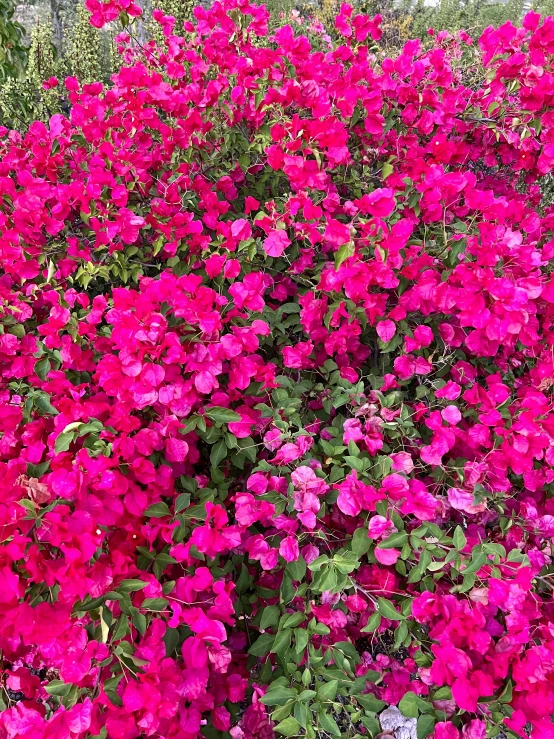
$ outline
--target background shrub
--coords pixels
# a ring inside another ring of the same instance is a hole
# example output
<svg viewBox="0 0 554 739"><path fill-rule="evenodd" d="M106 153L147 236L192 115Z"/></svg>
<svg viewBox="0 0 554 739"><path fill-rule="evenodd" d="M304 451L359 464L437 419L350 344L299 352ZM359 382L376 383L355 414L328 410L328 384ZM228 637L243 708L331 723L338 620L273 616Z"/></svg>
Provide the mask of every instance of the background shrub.
<svg viewBox="0 0 554 739"><path fill-rule="evenodd" d="M123 23L115 43L121 66L109 82L54 78L61 63L48 34L35 37L29 56L45 73L39 119L15 132L0 128L0 482L0 650L0 736L69 739L338 737L551 738L554 701L552 618L554 503L553 209L547 187L554 163L554 19L528 13L521 27L487 28L476 45L467 33L438 32L385 57L379 20L341 6L334 41L323 24L301 18L270 32L267 9L237 0L194 11L194 19L174 36L174 19L156 11L164 42L141 38L148 24L129 0L87 1L94 25ZM87 40L73 48L92 49L99 36L82 28Z"/></svg>

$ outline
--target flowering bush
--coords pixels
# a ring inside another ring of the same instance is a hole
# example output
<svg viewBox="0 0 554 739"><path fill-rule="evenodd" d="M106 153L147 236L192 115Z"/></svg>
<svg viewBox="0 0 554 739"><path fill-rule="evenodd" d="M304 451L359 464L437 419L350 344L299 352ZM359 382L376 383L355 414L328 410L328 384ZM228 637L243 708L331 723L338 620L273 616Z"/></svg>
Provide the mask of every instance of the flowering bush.
<svg viewBox="0 0 554 739"><path fill-rule="evenodd" d="M267 12L245 0L228 0L196 15L179 37L170 18L157 13L166 44L137 47L125 33L119 40L123 67L109 88L66 80L72 113L33 124L25 135L0 129L1 387L0 610L1 688L0 739L170 738L374 737L382 731L400 738L554 737L554 567L550 542L554 531L554 279L554 207L542 199L540 183L554 165L554 19L528 14L522 28L486 29L475 52L470 37L437 33L430 51L410 41L396 59L377 60L372 48L380 33L379 17L354 16L346 4L335 22L343 42L330 50L318 35L299 36L286 26L266 40ZM132 2L93 2L93 22L136 11Z"/></svg>

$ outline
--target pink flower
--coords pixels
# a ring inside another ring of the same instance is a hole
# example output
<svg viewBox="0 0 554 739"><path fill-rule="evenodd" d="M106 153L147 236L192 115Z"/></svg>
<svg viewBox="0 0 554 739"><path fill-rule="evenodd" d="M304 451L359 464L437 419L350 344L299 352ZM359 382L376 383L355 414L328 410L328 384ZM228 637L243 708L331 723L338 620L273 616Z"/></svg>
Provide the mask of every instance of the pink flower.
<svg viewBox="0 0 554 739"><path fill-rule="evenodd" d="M395 530L394 524L382 516L378 515L375 515L370 518L368 530L368 536L373 539L385 538Z"/></svg>
<svg viewBox="0 0 554 739"><path fill-rule="evenodd" d="M234 238L242 241L250 238L252 233L251 227L249 223L246 219L238 219L232 222L231 228L231 232Z"/></svg>
<svg viewBox="0 0 554 739"><path fill-rule="evenodd" d="M384 320L379 322L376 327L377 333L379 337L382 341L386 343L390 341L394 336L396 332L396 326L393 321L388 320Z"/></svg>
<svg viewBox="0 0 554 739"><path fill-rule="evenodd" d="M437 390L435 394L437 398L443 398L449 400L455 400L459 397L461 390L460 386L458 384L451 381L448 381L445 386Z"/></svg>
<svg viewBox="0 0 554 739"><path fill-rule="evenodd" d="M356 442L361 440L365 437L361 427L361 423L359 419L354 418L352 419L347 419L344 423L343 441L346 445L351 440Z"/></svg>
<svg viewBox="0 0 554 739"><path fill-rule="evenodd" d="M386 218L392 213L395 207L394 191L390 188L381 188L376 190L354 202L362 212L380 218Z"/></svg>
<svg viewBox="0 0 554 739"><path fill-rule="evenodd" d="M316 476L315 472L309 467L305 466L301 466L291 473L291 478L292 482L297 489L303 492L310 492L316 495L322 495L329 489L329 485L322 479Z"/></svg>
<svg viewBox="0 0 554 739"><path fill-rule="evenodd" d="M487 509L484 503L474 505L474 497L472 493L458 488L450 488L448 491L448 500L451 506L457 510L460 510L470 514L478 513Z"/></svg>
<svg viewBox="0 0 554 739"><path fill-rule="evenodd" d="M463 726L462 733L463 739L485 739L486 733L486 723L478 719L474 719L467 724Z"/></svg>
<svg viewBox="0 0 554 739"><path fill-rule="evenodd" d="M298 543L295 537L291 536L287 536L286 538L282 540L279 546L279 554L284 558L286 562L291 562L297 560L300 555Z"/></svg>
<svg viewBox="0 0 554 739"><path fill-rule="evenodd" d="M375 556L378 562L383 565L387 566L394 565L397 561L400 556L400 551L396 549L380 549L376 546L375 552Z"/></svg>
<svg viewBox="0 0 554 739"><path fill-rule="evenodd" d="M435 727L433 735L433 739L459 739L460 735L459 731L453 723L447 722L440 722L435 725Z"/></svg>
<svg viewBox="0 0 554 739"><path fill-rule="evenodd" d="M441 415L445 421L452 425L457 425L460 421L462 417L460 412L458 408L454 405L450 405L441 410Z"/></svg>
<svg viewBox="0 0 554 739"><path fill-rule="evenodd" d="M269 256L277 258L282 255L291 242L285 230L275 230L270 232L270 233L264 242L264 250Z"/></svg>
<svg viewBox="0 0 554 739"><path fill-rule="evenodd" d="M452 685L452 693L458 707L465 711L476 712L478 699L482 696L491 695L494 690L493 683L491 676L481 671L476 671L472 674L471 679L465 678L457 678Z"/></svg>
<svg viewBox="0 0 554 739"><path fill-rule="evenodd" d="M403 472L407 474L413 471L414 467L413 461L411 455L406 452L398 452L396 453L392 453L390 456L392 460L392 469L398 472Z"/></svg>
<svg viewBox="0 0 554 739"><path fill-rule="evenodd" d="M171 462L184 462L187 456L189 449L188 445L184 440L174 439L167 439L165 443L165 447L166 459Z"/></svg>
<svg viewBox="0 0 554 739"><path fill-rule="evenodd" d="M233 421L228 424L229 431L238 438L245 438L249 437L253 426L257 423L257 419L252 411L244 406L237 409L237 411L241 417L240 421Z"/></svg>

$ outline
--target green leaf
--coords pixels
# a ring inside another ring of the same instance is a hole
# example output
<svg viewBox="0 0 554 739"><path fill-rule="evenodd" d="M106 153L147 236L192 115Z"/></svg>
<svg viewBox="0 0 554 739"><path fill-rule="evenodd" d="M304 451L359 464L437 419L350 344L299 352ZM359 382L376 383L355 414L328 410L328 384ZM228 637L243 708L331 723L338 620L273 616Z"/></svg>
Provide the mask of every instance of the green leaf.
<svg viewBox="0 0 554 739"><path fill-rule="evenodd" d="M309 564L310 571L315 572L319 571L324 564L328 563L329 559L327 555L321 555L318 557Z"/></svg>
<svg viewBox="0 0 554 739"><path fill-rule="evenodd" d="M63 433L68 433L76 430L83 425L83 423L79 421L75 422L74 422L67 424L63 430Z"/></svg>
<svg viewBox="0 0 554 739"><path fill-rule="evenodd" d="M129 632L129 626L128 617L122 614L119 619L116 626L112 636L112 642L117 642L124 638Z"/></svg>
<svg viewBox="0 0 554 739"><path fill-rule="evenodd" d="M297 582L301 582L305 576L307 567L306 562L302 556L299 556L298 560L293 561L289 562L286 569L292 580Z"/></svg>
<svg viewBox="0 0 554 739"><path fill-rule="evenodd" d="M457 526L454 532L453 537L453 543L456 549L460 551L464 549L467 543L467 539L463 531L460 526Z"/></svg>
<svg viewBox="0 0 554 739"><path fill-rule="evenodd" d="M466 249L467 245L466 239L459 239L453 243L449 250L446 260L449 266L454 267L460 263L458 256L463 253Z"/></svg>
<svg viewBox="0 0 554 739"><path fill-rule="evenodd" d="M380 613L377 610L369 619L366 625L361 629L361 633L372 633L376 631L379 627L381 623L382 617Z"/></svg>
<svg viewBox="0 0 554 739"><path fill-rule="evenodd" d="M147 627L147 623L145 615L137 611L137 612L133 613L132 618L133 623L139 632L140 634L144 636Z"/></svg>
<svg viewBox="0 0 554 739"><path fill-rule="evenodd" d="M361 558L369 549L371 545L371 541L368 536L368 529L364 527L356 529L353 535L351 544L352 550L356 554L358 558Z"/></svg>
<svg viewBox="0 0 554 739"><path fill-rule="evenodd" d="M381 173L382 179L384 180L392 174L394 170L393 166L389 163L385 163L382 168Z"/></svg>
<svg viewBox="0 0 554 739"><path fill-rule="evenodd" d="M120 600L124 598L124 594L111 590L113 591L108 591L105 596L106 600L107 601Z"/></svg>
<svg viewBox="0 0 554 739"><path fill-rule="evenodd" d="M225 441L222 439L216 442L211 451L210 458L210 463L212 467L217 468L218 466L227 455L227 447Z"/></svg>
<svg viewBox="0 0 554 739"><path fill-rule="evenodd" d="M295 651L298 656L303 653L308 643L309 639L309 634L306 628L296 628L294 629L295 645Z"/></svg>
<svg viewBox="0 0 554 739"><path fill-rule="evenodd" d="M430 563L426 569L430 572L435 572L439 571L445 567L446 566L446 562L436 561Z"/></svg>
<svg viewBox="0 0 554 739"><path fill-rule="evenodd" d="M381 733L381 728L378 720L374 715L367 716L361 716L360 721L365 728L370 732L370 736L374 737Z"/></svg>
<svg viewBox="0 0 554 739"><path fill-rule="evenodd" d="M300 625L302 622L306 620L306 615L301 612L298 612L285 616L281 624L281 628L294 628Z"/></svg>
<svg viewBox="0 0 554 739"><path fill-rule="evenodd" d="M360 657L353 643L344 641L345 642L339 641L341 642L335 642L333 648L335 651L335 660L336 658L336 652L337 650L341 652L347 656L351 661L357 664L360 662ZM327 671L326 675L330 675L329 671Z"/></svg>
<svg viewBox="0 0 554 739"><path fill-rule="evenodd" d="M295 596L296 591L293 585L292 580L289 576L285 575L283 578L280 590L280 603L287 604L291 602Z"/></svg>
<svg viewBox="0 0 554 739"><path fill-rule="evenodd" d="M403 697L398 705L399 710L401 711L403 715L409 718L417 718L419 712L416 700L416 695L412 692L408 692Z"/></svg>
<svg viewBox="0 0 554 739"><path fill-rule="evenodd" d="M292 633L293 632L289 630L285 630L277 633L275 637L274 642L271 648L272 653L282 654L290 645Z"/></svg>
<svg viewBox="0 0 554 739"><path fill-rule="evenodd" d="M63 697L67 696L70 692L73 687L72 683L67 683L67 684L60 680L52 680L48 685L44 687L47 693L54 696Z"/></svg>
<svg viewBox="0 0 554 739"><path fill-rule="evenodd" d="M75 606L75 610L80 611L90 611L94 610L100 606L105 602L106 596L101 596L84 603Z"/></svg>
<svg viewBox="0 0 554 739"><path fill-rule="evenodd" d="M308 723L311 719L311 713L309 710L308 706L303 703L299 702L294 706L294 716L298 721L301 726L305 729L308 725ZM314 692L314 696L316 691L303 691L306 692Z"/></svg>
<svg viewBox="0 0 554 739"><path fill-rule="evenodd" d="M189 507L190 503L191 497L190 493L182 493L177 497L175 505L175 513L179 513Z"/></svg>
<svg viewBox="0 0 554 739"><path fill-rule="evenodd" d="M177 560L175 558L168 554L164 552L160 552L156 557L156 561L157 561L165 565L172 564L176 564Z"/></svg>
<svg viewBox="0 0 554 739"><path fill-rule="evenodd" d="M232 410L227 408L217 406L213 406L205 409L205 415L212 420L221 424L240 421L241 415Z"/></svg>
<svg viewBox="0 0 554 739"><path fill-rule="evenodd" d="M176 649L179 644L180 640L180 635L178 629L172 628L167 628L163 638L166 648L166 656L171 656Z"/></svg>
<svg viewBox="0 0 554 739"><path fill-rule="evenodd" d="M420 697L419 695L415 694L415 700L418 708L421 713L434 714L435 710L432 703Z"/></svg>
<svg viewBox="0 0 554 739"><path fill-rule="evenodd" d="M389 536L386 540L382 541L378 546L379 549L391 549L396 547L401 548L408 539L408 534L405 532L395 532Z"/></svg>
<svg viewBox="0 0 554 739"><path fill-rule="evenodd" d="M275 726L275 731L287 737L295 737L299 735L300 724L294 717L290 716L285 719Z"/></svg>
<svg viewBox="0 0 554 739"><path fill-rule="evenodd" d="M403 615L397 612L392 602L391 601L381 597L377 598L377 606L378 610L385 619L396 621L400 621L406 619Z"/></svg>
<svg viewBox="0 0 554 739"><path fill-rule="evenodd" d="M360 120L361 115L361 111L360 106L356 106L350 120L350 127L351 127L355 126L358 121Z"/></svg>
<svg viewBox="0 0 554 739"><path fill-rule="evenodd" d="M69 449L74 438L74 434L71 432L66 433L64 432L57 437L55 444L54 449L57 454L67 451Z"/></svg>
<svg viewBox="0 0 554 739"><path fill-rule="evenodd" d="M47 461L37 465L29 463L27 467L27 476L32 477L39 479L49 470L51 462Z"/></svg>
<svg viewBox="0 0 554 739"><path fill-rule="evenodd" d="M255 656L260 657L264 656L269 653L271 646L273 643L275 638L273 634L261 634L248 650L248 654Z"/></svg>
<svg viewBox="0 0 554 739"><path fill-rule="evenodd" d="M123 581L117 586L116 590L122 593L126 593L135 592L140 590L146 587L148 583L138 579L128 579Z"/></svg>
<svg viewBox="0 0 554 739"><path fill-rule="evenodd" d="M51 369L51 365L50 361L46 356L44 358L38 361L35 365L34 370L38 377L44 382L48 373Z"/></svg>
<svg viewBox="0 0 554 739"><path fill-rule="evenodd" d="M358 472L363 473L364 471L364 460L351 455L347 455L342 458L350 467Z"/></svg>
<svg viewBox="0 0 554 739"><path fill-rule="evenodd" d="M352 551L343 551L334 555L333 561L338 571L343 574L349 574L358 567L360 563L357 554Z"/></svg>
<svg viewBox="0 0 554 739"><path fill-rule="evenodd" d="M338 270L345 260L354 255L355 251L355 246L353 240L340 247L336 253L335 258L335 269Z"/></svg>
<svg viewBox="0 0 554 739"><path fill-rule="evenodd" d="M363 694L359 695L356 695L356 701L365 709L372 712L378 712L384 708L386 704L383 700L377 699L374 695L370 694Z"/></svg>
<svg viewBox="0 0 554 739"><path fill-rule="evenodd" d="M145 516L150 517L159 518L172 515L169 508L165 502L162 502L151 505L145 512Z"/></svg>
<svg viewBox="0 0 554 739"><path fill-rule="evenodd" d="M153 243L153 256L156 256L161 250L164 244L164 241L163 236L159 236Z"/></svg>
<svg viewBox="0 0 554 739"><path fill-rule="evenodd" d="M402 645L408 635L408 628L407 623L403 620L395 631L395 635L394 648L397 649Z"/></svg>
<svg viewBox="0 0 554 739"><path fill-rule="evenodd" d="M145 557L150 560L154 560L155 558L155 553L144 547L138 546L137 547L137 551L138 551Z"/></svg>
<svg viewBox="0 0 554 739"><path fill-rule="evenodd" d="M524 561L526 555L525 555L520 551L516 548L513 548L508 554L507 558L507 562L511 563L515 562L519 563Z"/></svg>
<svg viewBox="0 0 554 739"><path fill-rule="evenodd" d="M321 684L317 691L320 698L326 700L333 701L336 695L338 687L338 680L331 680L331 681Z"/></svg>
<svg viewBox="0 0 554 739"><path fill-rule="evenodd" d="M319 727L324 731L334 736L341 737L341 732L336 722L327 712L321 712L317 714Z"/></svg>
<svg viewBox="0 0 554 739"><path fill-rule="evenodd" d="M466 576L477 572L484 566L487 561L487 555L483 552L478 552L477 554L473 553L470 563L463 571L464 576Z"/></svg>
<svg viewBox="0 0 554 739"><path fill-rule="evenodd" d="M502 703L511 703L512 699L513 688L511 680L508 681L504 689L500 695L498 700Z"/></svg>
<svg viewBox="0 0 554 739"><path fill-rule="evenodd" d="M120 707L122 707L123 703L121 698L117 692L107 690L109 691L105 691L106 695L113 705Z"/></svg>
<svg viewBox="0 0 554 739"><path fill-rule="evenodd" d="M17 503L25 508L35 519L37 515L36 507L37 508L34 502L28 499L22 499Z"/></svg>
<svg viewBox="0 0 554 739"><path fill-rule="evenodd" d="M324 624L321 623L317 623L310 627L312 632L317 634L320 635L326 635L330 633L330 631L329 627Z"/></svg>
<svg viewBox="0 0 554 739"><path fill-rule="evenodd" d="M57 415L60 413L50 404L50 396L44 393L35 398L35 405L42 411L49 414L53 415Z"/></svg>
<svg viewBox="0 0 554 739"><path fill-rule="evenodd" d="M365 682L371 682L375 683L379 680L381 676L379 672L374 670L368 670L362 677L357 679L358 680L363 681L362 686L365 687Z"/></svg>
<svg viewBox="0 0 554 739"><path fill-rule="evenodd" d="M331 568L327 568L321 575L313 579L312 586L312 590L320 592L333 591L337 585L337 574L335 570Z"/></svg>
<svg viewBox="0 0 554 739"><path fill-rule="evenodd" d="M205 426L205 421L202 417L196 416L191 416L186 420L185 425L178 429L180 434L185 435L196 429L202 420Z"/></svg>
<svg viewBox="0 0 554 739"><path fill-rule="evenodd" d="M276 625L281 615L281 611L279 607L274 605L269 605L271 606L266 606L263 610L260 622L260 628L265 630L270 626Z"/></svg>
<svg viewBox="0 0 554 739"><path fill-rule="evenodd" d="M436 719L434 717L427 714L423 714L418 718L417 725L417 739L424 739L433 732L436 723Z"/></svg>
<svg viewBox="0 0 554 739"><path fill-rule="evenodd" d="M277 723L291 715L294 704L290 701L283 706L277 707L273 709L271 717L275 725Z"/></svg>
<svg viewBox="0 0 554 739"><path fill-rule="evenodd" d="M290 700L297 697L296 690L279 685L275 687L270 687L269 691L259 700L263 705L270 706L283 706Z"/></svg>
<svg viewBox="0 0 554 739"><path fill-rule="evenodd" d="M153 611L160 611L165 610L168 606L168 601L164 598L158 597L160 598L146 598L141 604L141 608Z"/></svg>

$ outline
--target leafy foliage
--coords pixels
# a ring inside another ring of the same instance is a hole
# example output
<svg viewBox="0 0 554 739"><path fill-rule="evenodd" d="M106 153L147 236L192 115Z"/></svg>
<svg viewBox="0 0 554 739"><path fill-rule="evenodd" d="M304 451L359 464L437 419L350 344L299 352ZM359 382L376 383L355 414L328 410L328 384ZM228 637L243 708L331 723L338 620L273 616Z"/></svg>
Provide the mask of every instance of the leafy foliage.
<svg viewBox="0 0 554 739"><path fill-rule="evenodd" d="M89 13L81 2L77 7L76 20L70 43L70 50L66 62L68 73L74 76L82 83L88 83L98 81L105 77L102 61L105 51L99 30L91 26Z"/></svg>
<svg viewBox="0 0 554 739"><path fill-rule="evenodd" d="M13 0L0 0L0 83L4 83L7 78L20 76L24 70L26 59L26 51L24 43L24 30L20 24L16 22L13 18L15 7Z"/></svg>
<svg viewBox="0 0 554 739"><path fill-rule="evenodd" d="M193 10L196 4L193 0L157 0L153 5L153 10L159 10L165 15L175 18L175 30L177 34L182 33L184 22L193 20ZM164 36L161 26L152 19L150 25L151 34L157 43L163 43Z"/></svg>
<svg viewBox="0 0 554 739"><path fill-rule="evenodd" d="M71 110L33 123L25 133L0 131L0 361L1 687L0 736L66 739L337 737L356 739L383 734L420 739L551 738L554 707L553 574L554 493L553 206L544 195L554 164L554 19L528 14L521 29L509 24L485 31L476 46L468 34L436 33L427 49L413 40L392 60L379 54L380 21L342 6L335 23L341 42L334 45L316 22L302 36L286 25L268 36L268 12L243 0L198 9L177 36L172 18L155 12L165 41L139 43L131 19L142 13L130 0L87 1L96 28L119 18L124 27L117 43L122 66L110 85L67 77L64 88Z"/></svg>
<svg viewBox="0 0 554 739"><path fill-rule="evenodd" d="M51 115L60 112L62 101L57 78L61 68L53 38L51 24L41 23L35 26L31 33L25 76L20 78L9 78L0 92L0 123L11 128L23 129L34 119L48 120Z"/></svg>

